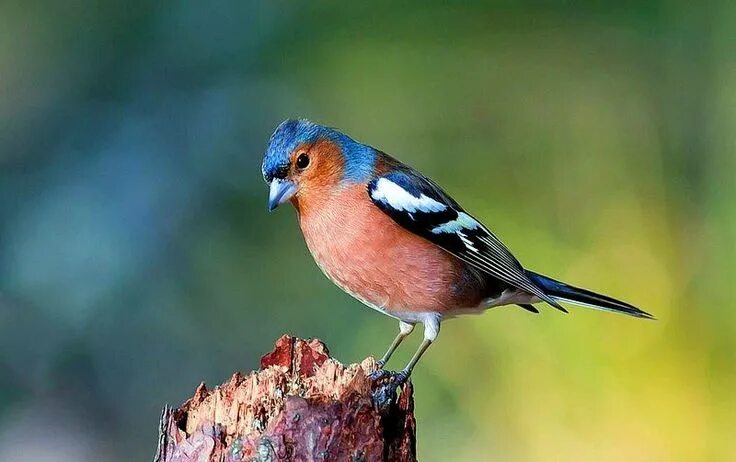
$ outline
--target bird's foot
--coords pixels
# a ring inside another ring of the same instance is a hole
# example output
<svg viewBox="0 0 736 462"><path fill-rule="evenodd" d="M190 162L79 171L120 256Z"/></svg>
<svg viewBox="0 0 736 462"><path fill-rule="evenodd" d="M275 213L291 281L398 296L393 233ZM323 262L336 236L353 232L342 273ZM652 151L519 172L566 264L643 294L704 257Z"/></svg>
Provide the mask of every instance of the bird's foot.
<svg viewBox="0 0 736 462"><path fill-rule="evenodd" d="M373 402L377 409L382 412L386 412L394 404L398 401L397 388L405 384L409 378L409 372L403 370L396 372L381 370L376 370L368 376L374 382L373 385L374 386L372 394Z"/></svg>
<svg viewBox="0 0 736 462"><path fill-rule="evenodd" d="M371 381L375 383L386 379L392 375L392 372L385 370L381 367L377 366L378 368L369 374L368 377Z"/></svg>

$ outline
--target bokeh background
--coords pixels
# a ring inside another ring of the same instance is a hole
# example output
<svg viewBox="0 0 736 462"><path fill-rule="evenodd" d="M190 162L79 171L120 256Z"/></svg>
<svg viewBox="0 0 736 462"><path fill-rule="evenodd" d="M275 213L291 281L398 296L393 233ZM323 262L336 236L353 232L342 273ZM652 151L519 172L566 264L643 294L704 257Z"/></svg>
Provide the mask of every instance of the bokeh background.
<svg viewBox="0 0 736 462"><path fill-rule="evenodd" d="M568 316L547 308L538 317L511 307L445 323L441 337L415 372L421 460L590 461L736 461L736 309L733 292L736 275L736 3L724 1L472 2L174 2L6 1L0 3L0 460L55 461L132 461L152 458L161 406L186 400L200 381L219 384L235 370L251 370L282 332L323 339L343 363L382 353L396 332L396 323L365 308L327 282L309 256L289 207L266 214L266 187L260 175L261 154L272 129L285 117L307 117L339 128L414 165L432 177L497 232L527 267L634 302L659 317L655 323L576 308ZM394 361L400 368L422 337L415 334Z"/></svg>

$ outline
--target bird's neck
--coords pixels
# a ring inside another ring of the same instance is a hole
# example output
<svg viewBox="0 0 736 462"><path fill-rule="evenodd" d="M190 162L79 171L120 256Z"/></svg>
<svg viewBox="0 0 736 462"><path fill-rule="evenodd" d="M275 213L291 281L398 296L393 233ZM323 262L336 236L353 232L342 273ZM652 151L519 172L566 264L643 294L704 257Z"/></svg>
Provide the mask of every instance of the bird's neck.
<svg viewBox="0 0 736 462"><path fill-rule="evenodd" d="M290 201L296 210L300 220L316 218L328 214L335 214L341 201L345 201L347 197L355 196L355 191L362 186L346 181L340 183L332 185L317 185L313 184L293 197ZM352 191L352 194L345 194L346 191Z"/></svg>

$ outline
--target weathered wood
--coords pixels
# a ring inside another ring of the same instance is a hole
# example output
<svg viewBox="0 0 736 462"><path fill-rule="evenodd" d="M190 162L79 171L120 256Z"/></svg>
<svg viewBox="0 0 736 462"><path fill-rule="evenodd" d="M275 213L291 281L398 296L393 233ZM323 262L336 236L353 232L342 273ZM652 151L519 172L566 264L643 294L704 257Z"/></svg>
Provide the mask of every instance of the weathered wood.
<svg viewBox="0 0 736 462"><path fill-rule="evenodd" d="M398 399L376 406L372 396L377 385L367 376L377 368L374 359L369 357L360 364L343 365L331 358L325 345L316 339L308 341L284 336L276 342L275 349L261 358L261 369L246 376L236 372L229 381L209 391L202 383L190 399L177 409L165 408L161 416L159 445L155 462L331 461L416 461L416 427L412 387L409 382L401 388Z"/></svg>

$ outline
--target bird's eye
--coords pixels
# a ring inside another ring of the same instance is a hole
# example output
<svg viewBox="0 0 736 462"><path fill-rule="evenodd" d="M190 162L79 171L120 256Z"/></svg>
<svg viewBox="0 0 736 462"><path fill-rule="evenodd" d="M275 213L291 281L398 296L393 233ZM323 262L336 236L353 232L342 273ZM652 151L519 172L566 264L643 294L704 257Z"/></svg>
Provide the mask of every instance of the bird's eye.
<svg viewBox="0 0 736 462"><path fill-rule="evenodd" d="M300 170L307 168L310 162L309 156L305 153L301 153L298 157L296 161L296 167Z"/></svg>

